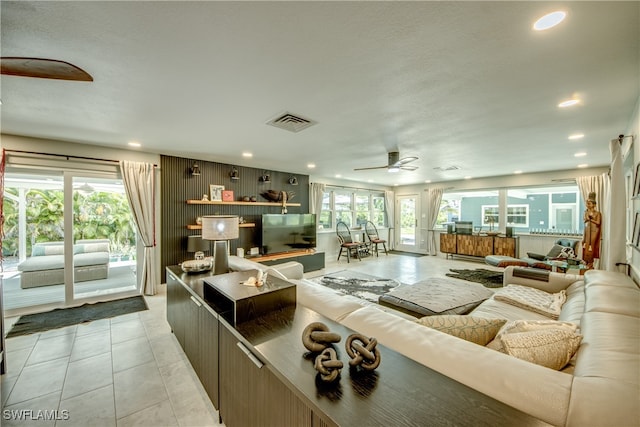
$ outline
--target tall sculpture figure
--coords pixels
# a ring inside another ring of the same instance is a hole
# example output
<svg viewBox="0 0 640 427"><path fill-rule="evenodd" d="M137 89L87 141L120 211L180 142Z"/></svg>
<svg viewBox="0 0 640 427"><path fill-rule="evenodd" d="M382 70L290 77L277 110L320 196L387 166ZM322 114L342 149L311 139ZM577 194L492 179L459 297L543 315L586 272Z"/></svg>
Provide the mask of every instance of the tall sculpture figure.
<svg viewBox="0 0 640 427"><path fill-rule="evenodd" d="M589 269L593 268L594 259L600 259L600 242L602 215L596 208L595 192L590 192L586 204L586 209L584 215L584 231L582 247L582 257Z"/></svg>

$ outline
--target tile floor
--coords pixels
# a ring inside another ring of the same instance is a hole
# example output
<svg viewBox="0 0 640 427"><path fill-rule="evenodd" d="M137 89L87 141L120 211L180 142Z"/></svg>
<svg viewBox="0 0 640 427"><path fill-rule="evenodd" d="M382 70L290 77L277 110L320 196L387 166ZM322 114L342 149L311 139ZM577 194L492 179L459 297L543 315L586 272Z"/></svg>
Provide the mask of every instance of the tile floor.
<svg viewBox="0 0 640 427"><path fill-rule="evenodd" d="M218 415L166 322L166 288L163 284L155 297L145 297L150 310L118 317L6 340L7 354L7 374L1 377L2 426L155 426L218 426ZM308 273L307 278L347 269L386 278L394 278L404 283L413 283L431 277L441 277L452 268L495 268L473 262L457 260L446 260L440 256L415 257L384 254L350 262L329 260L324 270ZM10 330L12 324L17 318L7 319L6 330ZM41 419L29 420L16 420L17 415ZM42 420L52 414L59 420Z"/></svg>
<svg viewBox="0 0 640 427"><path fill-rule="evenodd" d="M218 426L218 415L166 322L166 303L165 286L160 286L160 292L152 297L145 297L150 310L50 331L7 339L7 374L2 376L2 426L154 426ZM8 319L7 331L16 319ZM42 420L52 414L57 420ZM59 411L45 413L37 411Z"/></svg>

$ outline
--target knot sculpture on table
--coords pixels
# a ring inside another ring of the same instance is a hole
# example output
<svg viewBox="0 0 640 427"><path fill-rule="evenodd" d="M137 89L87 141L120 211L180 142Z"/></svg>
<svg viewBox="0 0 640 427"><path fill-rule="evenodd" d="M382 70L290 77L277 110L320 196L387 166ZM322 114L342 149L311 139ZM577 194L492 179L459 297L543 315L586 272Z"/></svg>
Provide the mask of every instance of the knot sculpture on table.
<svg viewBox="0 0 640 427"><path fill-rule="evenodd" d="M340 335L329 331L329 328L324 323L318 322L312 322L304 330L302 334L302 340L303 344L309 351L317 353L321 352L332 344L340 341L341 339Z"/></svg>
<svg viewBox="0 0 640 427"><path fill-rule="evenodd" d="M360 334L352 334L347 339L345 343L346 350L350 358L349 365L353 367L359 366L363 369L368 371L375 370L379 365L381 361L381 356L380 352L377 348L377 339L372 337L368 338Z"/></svg>
<svg viewBox="0 0 640 427"><path fill-rule="evenodd" d="M316 357L314 367L319 372L321 380L325 382L332 382L337 379L343 366L343 364L337 357L336 351L332 348L329 347L324 349L321 354Z"/></svg>

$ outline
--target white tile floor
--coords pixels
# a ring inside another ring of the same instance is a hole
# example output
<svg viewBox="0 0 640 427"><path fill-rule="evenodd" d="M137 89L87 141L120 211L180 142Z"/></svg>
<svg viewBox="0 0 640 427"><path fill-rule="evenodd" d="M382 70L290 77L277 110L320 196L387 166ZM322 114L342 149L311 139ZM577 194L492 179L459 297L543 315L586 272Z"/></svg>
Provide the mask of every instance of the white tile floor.
<svg viewBox="0 0 640 427"><path fill-rule="evenodd" d="M41 333L7 339L7 374L2 377L2 426L176 426L218 426L218 415L166 322L166 303L165 286L161 286L158 294L152 297L145 297L150 310ZM8 319L7 331L17 318ZM51 415L59 420L42 420Z"/></svg>
<svg viewBox="0 0 640 427"><path fill-rule="evenodd" d="M2 426L196 426L218 426L218 415L166 322L166 301L165 286L160 286L158 294L152 297L145 297L150 310L118 317L6 340L7 354L7 374L1 377ZM324 270L308 273L307 278L347 269L385 278L394 278L404 283L413 283L431 277L442 277L452 268L479 268L498 269L474 262L455 260L446 260L440 256L414 257L382 254L379 258L371 257L350 262L329 260ZM18 319L7 319L6 330ZM16 419L18 415L39 419L30 420ZM58 420L42 420L53 414Z"/></svg>

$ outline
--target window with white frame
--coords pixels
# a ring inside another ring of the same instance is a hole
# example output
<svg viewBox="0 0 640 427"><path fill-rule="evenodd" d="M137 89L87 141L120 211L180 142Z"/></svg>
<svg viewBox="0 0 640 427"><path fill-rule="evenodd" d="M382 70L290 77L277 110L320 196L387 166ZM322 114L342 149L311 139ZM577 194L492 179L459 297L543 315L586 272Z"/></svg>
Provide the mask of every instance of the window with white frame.
<svg viewBox="0 0 640 427"><path fill-rule="evenodd" d="M555 186L533 187L457 192L444 192L436 225L443 228L457 220L473 222L474 228L488 228L493 220L493 228L498 228L500 217L499 193L506 193L507 200L505 225L511 227L518 227L520 232L558 232L564 234L582 234L583 226L582 217L584 210L584 202L576 184Z"/></svg>
<svg viewBox="0 0 640 427"><path fill-rule="evenodd" d="M515 227L528 227L529 209L529 205L507 205L507 219L506 226ZM499 209L498 205L493 205L489 206L482 206L482 226L485 227L496 228L499 223Z"/></svg>
<svg viewBox="0 0 640 427"><path fill-rule="evenodd" d="M353 190L333 188L328 187L323 196L322 210L320 215L319 228L324 229L328 229L335 228L336 223L341 221L346 223L350 227L356 227L360 226L364 227L367 221L371 221L378 227L386 227L386 214L384 193L373 190Z"/></svg>

